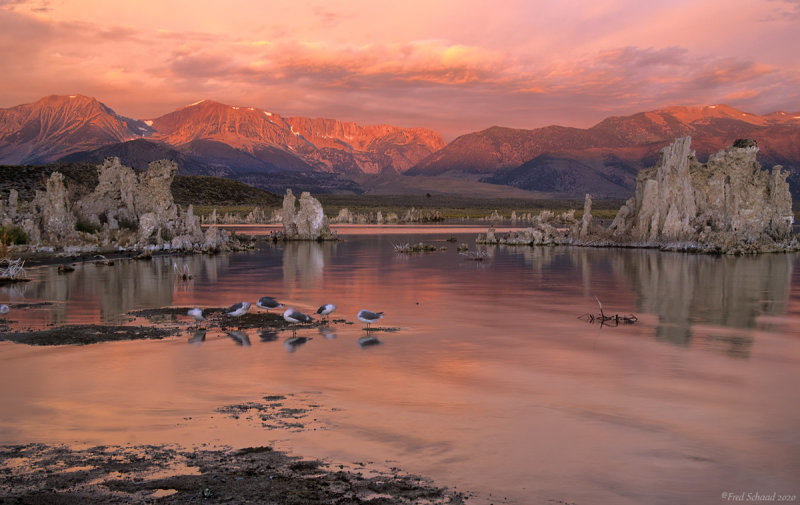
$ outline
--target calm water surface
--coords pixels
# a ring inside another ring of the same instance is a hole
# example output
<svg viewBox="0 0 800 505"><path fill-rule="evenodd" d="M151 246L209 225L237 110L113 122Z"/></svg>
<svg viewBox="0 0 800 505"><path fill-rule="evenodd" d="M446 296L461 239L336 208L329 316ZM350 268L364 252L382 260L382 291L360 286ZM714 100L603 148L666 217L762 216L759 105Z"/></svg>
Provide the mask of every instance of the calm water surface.
<svg viewBox="0 0 800 505"><path fill-rule="evenodd" d="M291 352L282 344L290 331L263 342L259 330L247 330L252 346L239 346L225 334L210 331L202 345L188 345L188 335L166 340L39 348L0 342L0 443L156 443L252 445L274 443L299 455L345 462L368 461L430 476L439 483L478 493L471 503L546 503L550 500L580 503L723 503L722 492L800 495L800 275L797 255L724 258L652 251L575 248L489 248L486 262L467 261L446 238L454 234L473 249L476 230L366 229L353 227L343 242L266 245L254 252L212 257L159 258L149 262L120 261L111 267L82 264L72 274L58 275L54 266L30 269L31 283L0 288L0 303L51 303L17 310L8 317L22 327L80 323L120 323L132 309L171 306L219 307L268 295L308 312L328 301L338 305L337 315L357 324L337 324L325 335L316 328L297 331L314 339ZM298 392L321 406L317 416L326 429L301 431L266 430L257 423L227 418L214 410L224 405ZM354 316L362 308L387 313L379 326L400 328L397 332L376 333L383 345L361 349L356 342L366 334ZM638 314L639 324L616 327L593 326L577 317L597 310L597 296L607 312ZM410 256L393 253L393 244L423 240L447 247L446 251ZM172 262L187 263L195 278L185 283L174 278Z"/></svg>

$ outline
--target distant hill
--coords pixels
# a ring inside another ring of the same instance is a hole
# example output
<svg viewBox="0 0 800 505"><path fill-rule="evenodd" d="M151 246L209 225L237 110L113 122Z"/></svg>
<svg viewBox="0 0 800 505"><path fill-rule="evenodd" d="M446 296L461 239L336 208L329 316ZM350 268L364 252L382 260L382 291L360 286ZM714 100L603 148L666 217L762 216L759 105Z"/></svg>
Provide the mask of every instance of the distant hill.
<svg viewBox="0 0 800 505"><path fill-rule="evenodd" d="M746 113L725 105L703 107L673 107L621 117L610 117L588 129L553 126L529 130L495 127L461 136L407 171L407 175L444 175L513 186L529 190L577 196L584 192L613 195L632 194L637 170L656 164L659 151L678 137L690 135L699 158L706 159L709 155L729 146L738 138L754 138L760 147L758 160L767 167L780 163L791 171L790 184L794 198L800 197L800 113L777 112L763 116Z"/></svg>
<svg viewBox="0 0 800 505"><path fill-rule="evenodd" d="M282 205L282 197L237 181L221 177L176 175L171 186L171 190L175 202L185 207L190 204L199 205L259 205L263 207L278 207ZM64 175L66 188L71 195L82 196L92 191L98 184L97 165L90 163L55 163L38 166L0 166L0 197L8 199L9 189L17 189L21 200L31 200L37 190L42 191L46 190L46 182L52 172L58 171Z"/></svg>
<svg viewBox="0 0 800 505"><path fill-rule="evenodd" d="M176 162L179 167L179 174L192 175L196 174L225 176L230 174L230 170L223 168L219 168L183 152L179 151L164 143L145 139L135 139L130 141L103 146L93 150L74 153L56 160L61 163L71 163L80 162L102 164L106 158L115 157L120 158L123 164L139 170L145 170L150 162L165 159Z"/></svg>
<svg viewBox="0 0 800 505"><path fill-rule="evenodd" d="M543 154L518 166L500 169L491 176L483 178L480 181L535 191L542 191L561 196L574 197L578 194L590 193L596 198L625 198L630 195L630 187L634 185L638 169L631 164L610 156L600 159L582 160Z"/></svg>
<svg viewBox="0 0 800 505"><path fill-rule="evenodd" d="M274 194L231 179L209 176L191 176L177 175L171 186L171 190L175 203L185 206L192 205L241 205L245 204L258 205L262 207L281 207L283 198Z"/></svg>

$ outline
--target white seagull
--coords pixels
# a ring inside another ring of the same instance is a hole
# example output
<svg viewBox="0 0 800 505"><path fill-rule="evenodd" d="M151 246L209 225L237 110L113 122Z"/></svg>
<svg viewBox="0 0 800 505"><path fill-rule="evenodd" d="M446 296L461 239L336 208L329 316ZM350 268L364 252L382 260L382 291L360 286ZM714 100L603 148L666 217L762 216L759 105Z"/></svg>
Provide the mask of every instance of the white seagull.
<svg viewBox="0 0 800 505"><path fill-rule="evenodd" d="M312 322L312 318L307 315L297 311L293 308L288 308L283 314L283 318L288 322L294 325L304 323L308 323ZM296 333L296 327L292 326L293 333L293 337Z"/></svg>
<svg viewBox="0 0 800 505"><path fill-rule="evenodd" d="M198 308L193 308L189 310L187 314L193 318L196 322L197 324L205 319L202 313L202 309Z"/></svg>
<svg viewBox="0 0 800 505"><path fill-rule="evenodd" d="M281 308L284 306L278 302L275 298L266 296L259 299L256 303L258 307L269 311L270 309Z"/></svg>
<svg viewBox="0 0 800 505"><path fill-rule="evenodd" d="M383 312L377 312L377 313L366 310L361 310L357 315L358 320L366 324L368 330L370 328L370 324L377 321L383 317Z"/></svg>
<svg viewBox="0 0 800 505"><path fill-rule="evenodd" d="M248 302L240 302L233 305L226 310L223 314L227 316L239 317L245 314L249 309L251 304Z"/></svg>
<svg viewBox="0 0 800 505"><path fill-rule="evenodd" d="M324 304L318 308L316 312L324 317L327 316L336 310L336 305L330 304Z"/></svg>

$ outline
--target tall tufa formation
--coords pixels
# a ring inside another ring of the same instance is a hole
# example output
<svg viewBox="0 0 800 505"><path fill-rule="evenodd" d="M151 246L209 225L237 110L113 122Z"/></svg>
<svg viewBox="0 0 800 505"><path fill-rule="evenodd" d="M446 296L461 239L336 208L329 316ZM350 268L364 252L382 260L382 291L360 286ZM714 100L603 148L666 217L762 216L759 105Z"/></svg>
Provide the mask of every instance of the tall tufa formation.
<svg viewBox="0 0 800 505"><path fill-rule="evenodd" d="M288 240L338 240L338 235L330 229L328 219L324 214L321 203L307 192L303 192L299 200L299 210L296 205L296 199L291 190L287 189L281 211L281 220L284 229L282 238Z"/></svg>
<svg viewBox="0 0 800 505"><path fill-rule="evenodd" d="M51 243L58 243L69 239L74 236L75 218L70 211L70 207L67 190L64 184L64 179L62 173L54 172L47 181L45 192L37 191L34 200L34 206L38 211L38 219L28 220L34 224L38 221L38 231L29 235L39 235L45 240Z"/></svg>
<svg viewBox="0 0 800 505"><path fill-rule="evenodd" d="M758 148L754 140L738 140L729 148L711 156L706 164L700 164L691 148L691 137L682 137L662 150L656 166L639 172L635 195L622 206L608 230L593 224L591 213L591 196L586 196L583 218L580 223L554 223L552 213L542 212L534 221L533 226L521 232L499 234L490 229L486 235L479 235L477 242L506 244L652 247L661 249L729 254L744 254L798 250L798 240L792 233L793 218L791 197L786 174L778 165L770 171L762 170L756 159Z"/></svg>
<svg viewBox="0 0 800 505"><path fill-rule="evenodd" d="M797 247L796 239L792 238L793 217L787 175L778 165L771 172L763 171L756 159L758 148L753 140L738 140L729 148L711 156L706 164L699 163L690 147L692 138L684 136L662 150L659 161L655 167L640 171L635 195L622 206L609 229L613 241L617 242L682 250L697 249L704 251L736 254L785 250Z"/></svg>
<svg viewBox="0 0 800 505"><path fill-rule="evenodd" d="M98 167L98 184L94 191L75 203L75 213L79 220L103 231L122 245L146 246L150 245L177 248L190 248L192 244L202 243L205 237L198 221L190 208L184 214L174 203L170 188L178 166L173 162L165 160L151 162L147 171L137 174L132 168L122 165L118 158L110 158Z"/></svg>

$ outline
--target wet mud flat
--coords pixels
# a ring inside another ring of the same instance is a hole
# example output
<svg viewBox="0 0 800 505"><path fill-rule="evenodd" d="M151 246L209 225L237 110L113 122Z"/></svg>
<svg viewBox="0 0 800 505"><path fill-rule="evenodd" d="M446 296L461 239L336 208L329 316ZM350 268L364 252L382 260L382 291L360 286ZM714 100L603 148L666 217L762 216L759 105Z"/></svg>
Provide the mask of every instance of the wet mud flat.
<svg viewBox="0 0 800 505"><path fill-rule="evenodd" d="M316 460L306 460L290 456L266 446L238 449L184 449L166 446L101 446L85 449L32 444L0 447L0 504L142 504L146 503L183 504L206 503L344 504L365 503L377 505L422 503L436 505L465 503L465 495L435 485L422 478L397 471L381 472L365 472Z"/></svg>
<svg viewBox="0 0 800 505"><path fill-rule="evenodd" d="M0 446L0 504L165 504L264 503L287 504L424 504L437 505L465 503L467 496L454 490L438 486L426 479L405 473L394 467L376 469L369 463L337 464L291 456L267 446L241 448L197 446L189 449L169 445L103 446L83 448L60 445L29 444ZM219 407L215 412L240 422L259 423L267 430L284 429L328 429L318 416L326 410L311 394L267 395L256 401Z"/></svg>

